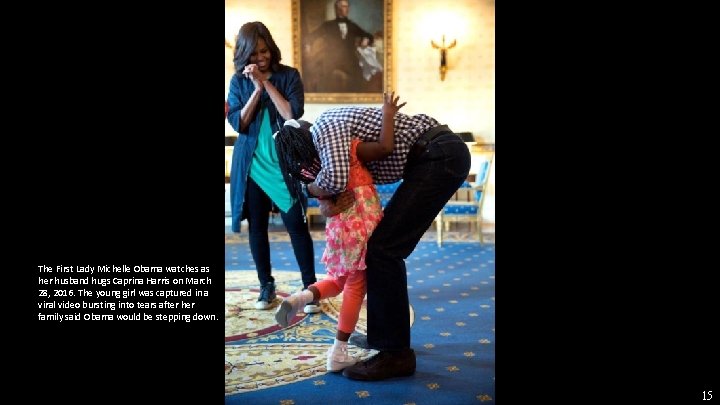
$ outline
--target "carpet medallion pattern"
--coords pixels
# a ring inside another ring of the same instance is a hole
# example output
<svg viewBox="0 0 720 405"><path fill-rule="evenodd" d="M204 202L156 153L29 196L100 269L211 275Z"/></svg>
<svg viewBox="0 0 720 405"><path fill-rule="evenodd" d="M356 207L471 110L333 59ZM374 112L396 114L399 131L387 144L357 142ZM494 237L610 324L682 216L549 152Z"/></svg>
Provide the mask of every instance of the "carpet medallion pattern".
<svg viewBox="0 0 720 405"><path fill-rule="evenodd" d="M298 313L286 329L275 323L274 312L283 298L302 288L299 272L273 271L278 296L267 310L258 310L254 307L258 294L256 271L226 271L225 330L226 340L225 357L226 394L233 394L284 385L326 374L325 364L327 351L332 344L335 336L339 311L342 304L342 295L321 301L321 313L315 314ZM361 349L350 345L350 353L362 360L374 355L377 351ZM356 330L366 334L366 311L364 302ZM414 319L414 313L411 306L411 326Z"/></svg>

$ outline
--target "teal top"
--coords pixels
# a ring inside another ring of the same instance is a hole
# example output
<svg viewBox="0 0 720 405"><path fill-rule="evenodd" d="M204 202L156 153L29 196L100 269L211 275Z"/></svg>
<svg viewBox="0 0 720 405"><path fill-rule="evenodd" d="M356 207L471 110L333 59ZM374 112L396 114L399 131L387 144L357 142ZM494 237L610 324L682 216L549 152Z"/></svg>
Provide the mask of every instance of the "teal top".
<svg viewBox="0 0 720 405"><path fill-rule="evenodd" d="M252 179L268 196L282 212L287 212L292 206L294 202L288 190L280 169L280 166L274 141L267 108L265 108L261 111L262 117L256 147L250 167L249 175Z"/></svg>

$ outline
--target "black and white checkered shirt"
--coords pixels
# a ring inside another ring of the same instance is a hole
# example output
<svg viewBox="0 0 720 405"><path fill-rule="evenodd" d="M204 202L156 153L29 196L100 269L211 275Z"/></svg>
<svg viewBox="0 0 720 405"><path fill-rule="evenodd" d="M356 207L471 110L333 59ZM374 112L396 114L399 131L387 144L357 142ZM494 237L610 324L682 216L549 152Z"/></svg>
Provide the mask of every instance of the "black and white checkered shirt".
<svg viewBox="0 0 720 405"><path fill-rule="evenodd" d="M382 127L382 108L362 107L340 107L327 110L318 117L310 128L314 142L320 156L322 168L315 180L315 184L327 191L336 193L344 191L348 180L349 166L349 152L352 138L357 138L363 141L377 141ZM401 179L410 149L420 135L439 124L435 119L423 114L410 116L397 112L394 121L395 138L393 152L385 159L366 163L376 184L385 184L395 182Z"/></svg>

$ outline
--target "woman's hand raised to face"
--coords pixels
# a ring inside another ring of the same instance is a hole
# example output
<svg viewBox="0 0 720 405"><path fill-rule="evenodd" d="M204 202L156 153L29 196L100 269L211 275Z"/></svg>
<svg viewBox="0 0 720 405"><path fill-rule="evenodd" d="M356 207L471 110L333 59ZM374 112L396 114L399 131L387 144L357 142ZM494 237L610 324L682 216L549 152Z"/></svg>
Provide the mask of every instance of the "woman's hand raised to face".
<svg viewBox="0 0 720 405"><path fill-rule="evenodd" d="M248 64L244 69L242 73L246 78L251 79L256 88L263 88L262 81L264 80L264 76L262 72L261 72L256 64Z"/></svg>

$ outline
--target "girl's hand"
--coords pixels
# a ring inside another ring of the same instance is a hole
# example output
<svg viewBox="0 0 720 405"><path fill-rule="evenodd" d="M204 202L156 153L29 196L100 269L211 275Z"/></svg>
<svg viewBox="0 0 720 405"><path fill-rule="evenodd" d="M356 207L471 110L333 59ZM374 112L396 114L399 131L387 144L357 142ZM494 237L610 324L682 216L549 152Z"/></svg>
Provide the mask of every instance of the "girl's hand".
<svg viewBox="0 0 720 405"><path fill-rule="evenodd" d="M396 97L394 92L388 94L383 92L383 104L382 109L383 115L388 116L394 116L399 110L401 108L406 105L406 101L399 105L397 104L399 100L399 96Z"/></svg>

